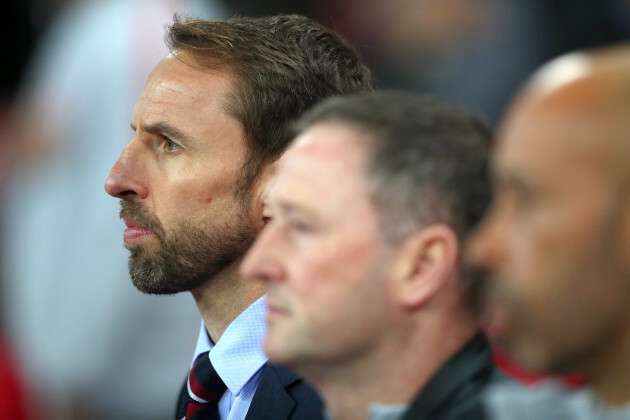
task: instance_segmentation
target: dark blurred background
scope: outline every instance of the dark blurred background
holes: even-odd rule
[[[174,12],[221,18],[233,15],[306,14],[340,33],[356,47],[372,69],[381,87],[435,95],[471,107],[495,126],[516,89],[543,62],[568,51],[606,45],[630,39],[630,0],[302,0],[230,1],[192,0],[8,0],[3,3],[0,43],[4,55],[0,88],[0,418],[77,419],[171,419],[175,395],[191,356],[200,321],[192,300],[186,296],[160,298],[140,295],[131,285],[126,272],[126,253],[121,246],[122,225],[117,216],[117,203],[102,191],[108,170],[132,135],[128,126],[134,103],[150,70],[166,52],[162,35]]]
[[[628,39],[630,35],[630,0],[586,0],[578,2],[567,0],[305,0],[298,1],[272,0],[262,2],[247,0],[231,0],[221,3],[229,14],[262,15],[281,13],[301,13],[313,18],[343,34],[357,48],[372,67],[382,88],[398,88],[432,93],[475,105],[482,102],[481,111],[494,122],[505,105],[506,99],[523,78],[544,61],[571,50],[604,45]],[[2,46],[6,56],[0,94],[5,107],[13,99],[31,52],[55,15],[72,4],[90,1],[54,0],[6,0],[2,17]]]

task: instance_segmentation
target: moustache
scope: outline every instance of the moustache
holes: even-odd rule
[[[139,202],[134,200],[126,200],[122,199],[120,202],[120,210],[119,215],[121,219],[131,219],[146,228],[150,230],[160,237],[164,235],[164,230],[161,224],[154,215]]]

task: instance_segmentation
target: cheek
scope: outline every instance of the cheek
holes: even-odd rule
[[[233,194],[233,180],[224,177],[220,179],[206,179],[209,175],[192,176],[173,182],[164,184],[156,189],[155,194],[156,205],[160,208],[165,218],[195,218],[202,219],[206,218],[219,219],[233,213],[238,206]]]
[[[527,219],[516,220],[506,229],[507,241],[506,246],[510,254],[508,259],[511,263],[506,266],[505,278],[513,282],[515,287],[531,290],[531,293],[544,295],[546,291],[553,292],[559,292],[566,286],[567,276],[574,266],[588,256],[587,248],[592,241],[596,239],[597,222],[591,217],[576,216],[575,212],[569,214],[560,210],[558,205],[556,209],[541,209],[529,215]]]
[[[308,312],[308,316],[316,323],[326,324],[335,323],[348,318],[353,313],[356,306],[365,304],[365,298],[371,294],[375,285],[370,284],[370,279],[374,278],[373,263],[371,251],[363,249],[344,254],[340,251],[327,252],[323,251],[308,253],[312,256],[307,260],[294,260],[295,269],[290,274],[291,278],[297,279],[292,286],[292,292],[299,306]]]
[[[599,253],[597,248],[600,241],[593,232],[593,224],[587,228],[583,226],[574,228],[569,234],[567,230],[555,231],[551,228],[544,232],[531,231],[530,246],[522,248],[524,264],[520,271],[509,285],[516,301],[514,306],[517,328],[524,338],[533,338],[536,343],[554,353],[562,354],[577,346],[581,339],[581,330],[588,330],[588,324],[596,322],[601,313],[605,312],[610,308],[602,308],[598,302],[604,301],[601,288],[601,278],[607,278],[606,266],[615,264]]]
[[[300,290],[299,299],[294,302],[299,309],[294,328],[289,335],[300,339],[305,352],[313,354],[317,358],[325,359],[329,362],[342,361],[361,353],[374,344],[379,334],[383,333],[382,325],[385,318],[383,293],[367,282],[361,283],[342,277],[312,278],[312,281],[321,283],[316,286],[304,287]]]
[[[566,298],[570,296],[573,277],[576,250],[564,240],[560,240],[554,232],[530,230],[529,232],[523,232],[519,245],[514,247],[516,263],[512,268],[513,272],[507,277],[507,283],[517,302],[518,309],[532,324],[553,323],[556,315],[566,309]]]
[[[499,289],[503,289],[502,298],[510,313],[512,328],[516,337],[530,342],[533,337],[537,343],[544,336],[543,340],[554,339],[554,331],[563,319],[563,313],[567,308],[567,299],[570,294],[576,254],[578,254],[575,238],[568,242],[561,226],[538,219],[530,218],[526,223],[515,221],[505,229],[505,245],[507,257],[501,271],[497,273],[499,280],[496,285]]]
[[[348,278],[342,273],[345,271],[342,266],[338,266],[326,264],[319,264],[315,262],[303,263],[296,261],[296,265],[299,265],[298,269],[291,273],[291,277],[297,280],[290,287],[291,292],[299,309],[303,311],[305,315],[316,320],[324,320],[328,317],[334,317],[334,312],[338,310],[348,298],[349,287],[348,286]]]

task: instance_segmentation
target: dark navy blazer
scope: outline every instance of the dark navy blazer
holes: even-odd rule
[[[322,401],[312,388],[290,371],[284,368],[267,363],[263,369],[262,375],[245,420],[323,420],[323,408]]]
[[[289,370],[272,364],[267,363],[263,368],[260,380],[247,414],[245,420],[323,420],[323,408],[321,400],[314,390]],[[187,392],[186,381],[180,391],[176,411],[176,420],[181,419],[185,414],[187,402],[185,396]]]

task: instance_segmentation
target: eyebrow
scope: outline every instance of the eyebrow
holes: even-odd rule
[[[494,174],[493,179],[493,187],[496,189],[503,189],[508,188],[513,190],[522,191],[531,191],[531,187],[529,182],[517,173],[509,172],[505,172],[501,174]]]
[[[143,129],[148,132],[153,133],[158,133],[170,138],[175,139],[182,141],[187,141],[190,139],[189,136],[184,133],[180,130],[164,121],[158,121],[153,123],[143,125]],[[132,121],[131,126],[132,130],[136,131],[137,129]]]
[[[301,217],[305,217],[311,220],[317,220],[318,218],[316,214],[308,209],[298,205],[284,201],[276,202],[275,206],[268,204],[268,205],[272,212],[272,214],[276,211],[285,216],[291,217],[294,216]]]

